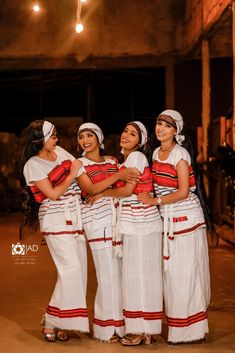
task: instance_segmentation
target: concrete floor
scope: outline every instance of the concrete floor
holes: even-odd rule
[[[168,346],[166,342],[166,324],[163,325],[163,334],[158,337],[158,344],[149,346],[124,347],[119,344],[107,344],[98,342],[83,334],[81,339],[73,338],[66,342],[57,342],[53,344],[48,343],[42,339],[40,321],[53,289],[56,277],[55,269],[46,246],[40,246],[40,234],[27,230],[24,244],[33,245],[38,245],[38,250],[34,252],[29,250],[28,254],[19,256],[12,255],[12,244],[18,243],[18,233],[19,215],[15,214],[0,215],[0,293],[1,297],[0,304],[0,353],[7,353],[51,353],[55,352],[62,353],[89,352],[106,353],[144,351],[176,352],[180,351],[189,353],[204,352],[235,352],[235,247],[221,241],[216,249],[210,247],[210,254],[212,285],[212,298],[209,310],[209,320],[210,332],[205,343],[192,345],[176,346]],[[89,271],[88,304],[89,312],[92,317],[92,307],[96,283],[92,262],[89,255]]]

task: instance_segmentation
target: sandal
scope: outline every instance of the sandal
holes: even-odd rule
[[[70,337],[69,336],[65,331],[58,329],[56,336],[56,339],[59,341],[64,341],[62,342],[67,341],[68,341]]]
[[[134,346],[142,344],[142,343],[147,345],[152,343],[156,341],[153,340],[153,336],[149,334],[142,334],[140,335],[128,334],[123,338],[121,340],[122,345],[130,346]]]
[[[110,343],[116,343],[120,341],[120,338],[115,332],[110,339],[107,341]]]
[[[44,338],[49,342],[56,342],[56,340],[61,341],[67,341],[69,340],[69,336],[68,335],[65,331],[57,329],[50,329],[44,328],[42,331]],[[45,330],[50,330],[50,332],[46,332]]]
[[[125,336],[125,337],[121,339],[121,341],[122,345],[129,346],[133,346],[140,345],[143,341],[144,339],[144,335],[138,335],[128,334],[126,335]]]
[[[45,327],[42,331],[44,338],[49,342],[55,342],[57,338],[56,333],[56,331],[55,330],[50,332],[45,332]]]

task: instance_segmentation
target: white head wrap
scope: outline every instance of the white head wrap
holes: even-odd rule
[[[185,136],[180,134],[183,128],[184,123],[183,118],[179,112],[178,111],[167,109],[169,110],[164,110],[164,111],[160,113],[158,117],[159,117],[162,115],[166,115],[172,118],[174,121],[176,125],[177,129],[176,128],[176,133],[175,138],[178,144],[181,145],[183,144],[181,143],[185,140]]]
[[[50,122],[46,121],[44,121],[42,129],[44,138],[44,142],[46,143],[52,135],[54,129],[54,125]]]
[[[132,124],[132,123],[137,125],[139,127],[141,134],[141,140],[140,147],[141,147],[147,143],[148,138],[148,134],[146,129],[144,125],[139,121],[133,121],[127,124]]]
[[[79,136],[80,132],[84,130],[90,130],[95,133],[98,139],[100,146],[100,148],[104,149],[104,143],[103,145],[104,136],[102,131],[99,126],[93,123],[82,123],[84,124],[80,125],[78,132],[78,136]],[[85,153],[82,154],[85,155]]]

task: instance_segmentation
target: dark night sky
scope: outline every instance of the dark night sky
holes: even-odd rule
[[[127,121],[138,119],[146,123],[150,129],[153,127],[153,118],[165,107],[165,72],[163,68],[147,69],[142,68],[140,69],[131,69],[111,71],[83,70],[50,70],[0,71],[0,108],[1,120],[0,131],[6,131],[20,133],[25,126],[31,121],[38,118],[47,117],[84,117],[85,121],[88,115],[87,92],[90,86],[92,100],[89,105],[91,113],[92,120],[100,124],[106,134],[120,132]]]

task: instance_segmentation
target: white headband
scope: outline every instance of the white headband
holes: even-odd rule
[[[178,111],[167,109],[169,110],[165,110],[159,114],[159,118],[162,115],[166,115],[172,118],[174,121],[176,125],[176,133],[175,138],[178,144],[181,145],[183,144],[181,143],[185,140],[185,136],[180,134],[183,128],[184,123],[183,118],[179,112]]]
[[[54,129],[54,125],[50,122],[46,121],[44,121],[42,129],[44,138],[44,140],[45,144],[52,135]]]
[[[102,131],[99,126],[93,123],[85,123],[81,125],[80,126],[78,132],[78,137],[80,133],[80,132],[84,130],[90,130],[95,133],[98,139],[100,146],[100,148],[104,149],[104,143],[103,145],[104,136]],[[85,155],[85,153],[82,154]]]
[[[147,143],[148,138],[148,134],[146,129],[144,125],[139,121],[133,121],[127,124],[132,124],[132,123],[137,125],[139,127],[141,134],[141,140],[140,147],[141,147]]]

